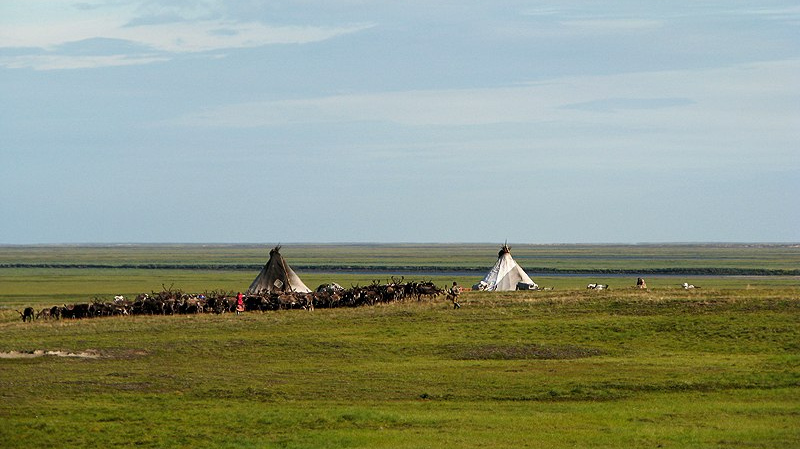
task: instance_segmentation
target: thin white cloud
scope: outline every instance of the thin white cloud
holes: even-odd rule
[[[24,26],[9,26],[0,35],[0,47],[32,47],[52,50],[63,44],[97,38],[124,40],[156,50],[179,53],[208,51],[225,49],[254,47],[273,44],[301,44],[321,41],[345,34],[356,32],[371,27],[372,25],[356,25],[340,27],[282,26],[270,26],[255,22],[245,23],[215,20],[211,21],[170,23],[135,26],[125,26],[124,20],[86,19],[76,23],[52,25],[45,30],[38,27]]]
[[[569,8],[564,9],[543,7],[543,8],[521,11],[520,15],[528,20],[505,23],[494,31],[497,35],[502,36],[528,38],[549,38],[582,37],[590,38],[599,35],[626,35],[659,29],[664,27],[671,17],[643,12],[628,12],[622,11],[600,15],[588,15],[584,12],[579,13]]]
[[[605,99],[595,100],[567,105],[562,107],[565,109],[605,112],[613,113],[618,111],[635,109],[642,110],[649,110],[690,105],[696,102],[685,98],[607,98]]]
[[[0,67],[5,67],[11,69],[15,69],[28,68],[39,71],[54,70],[77,69],[139,65],[147,64],[166,61],[171,58],[160,56],[132,56],[120,55],[98,56],[76,56],[54,55],[32,55],[28,56],[0,57]]]
[[[652,29],[662,27],[664,23],[660,20],[633,18],[628,19],[591,19],[567,20],[559,22],[564,26],[587,31],[600,32],[615,32],[635,30]]]
[[[189,20],[175,14],[173,21],[135,21],[144,6],[135,7],[125,4],[112,4],[94,8],[66,8],[62,5],[52,4],[54,12],[43,7],[38,9],[29,5],[11,0],[13,5],[7,8],[11,14],[3,20],[0,29],[0,48],[37,49],[28,54],[0,59],[0,65],[9,68],[29,67],[43,69],[102,66],[126,64],[147,63],[166,58],[171,54],[179,54],[221,51],[232,49],[257,47],[276,44],[306,44],[325,40],[371,28],[374,24],[354,24],[339,26],[270,25],[253,21],[248,22],[225,20],[217,18],[195,19],[202,14],[194,12]],[[68,55],[60,53],[60,47],[98,39],[104,39],[128,42],[131,48],[137,47],[144,48],[147,53],[162,53],[155,57],[150,54],[134,54],[129,52],[94,58],[78,58],[70,64]]]
[[[795,146],[800,137],[800,86],[794,80],[800,77],[800,60],[763,63],[745,64],[725,68],[634,73],[602,76],[565,77],[548,82],[500,88],[375,93],[277,101],[254,102],[211,108],[161,123],[166,126],[249,128],[307,124],[310,131],[320,124],[379,122],[417,128],[426,133],[438,128],[458,141],[463,134],[465,141],[451,144],[463,151],[472,147],[477,152],[499,150],[521,154],[541,153],[542,160],[567,166],[577,157],[600,158],[599,165],[626,166],[632,161],[647,161],[672,166],[699,163],[713,166],[774,163],[796,167]],[[494,124],[521,134],[516,137],[492,133]],[[479,142],[473,139],[475,127],[486,127]],[[538,136],[534,142],[529,139],[531,132]]]
[[[521,10],[521,14],[525,16],[538,17],[550,17],[559,15],[563,13],[563,11],[561,8],[552,6],[551,7],[543,6],[541,7],[529,8],[522,11]]]
[[[684,113],[691,111],[708,113],[707,120],[730,109],[780,115],[797,111],[790,100],[800,95],[800,87],[794,81],[800,74],[800,61],[749,64],[717,69],[651,72],[598,76],[567,77],[543,83],[499,88],[373,93],[290,100],[245,103],[214,108],[179,118],[176,123],[192,126],[220,126],[243,127],[273,126],[295,123],[320,123],[366,121],[382,121],[411,126],[463,126],[502,123],[519,123],[561,120],[617,120],[598,108],[575,108],[576,104],[600,104],[608,102],[619,105],[621,98],[629,107],[616,108],[628,114],[631,121],[647,120],[648,115],[679,109]]]
[[[800,6],[787,6],[783,7],[768,7],[734,10],[733,14],[759,17],[772,20],[785,20],[795,22],[800,20]]]
[[[116,29],[110,37],[127,40],[149,46],[155,49],[174,53],[199,52],[237,48],[247,48],[275,44],[303,44],[322,41],[342,35],[363,30],[373,25],[357,25],[345,27],[269,26],[259,23],[243,23],[219,21],[206,21],[202,22],[151,25]]]

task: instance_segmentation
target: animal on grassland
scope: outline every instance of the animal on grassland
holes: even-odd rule
[[[28,307],[24,308],[22,312],[21,312],[17,310],[17,313],[19,313],[21,317],[23,322],[32,322],[35,317],[33,307]]]

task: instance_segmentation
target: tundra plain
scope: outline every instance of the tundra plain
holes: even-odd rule
[[[163,285],[189,292],[246,289],[269,247],[254,248],[247,258],[234,246],[217,246],[210,251],[179,245],[124,248],[114,247],[0,248],[0,305],[0,353],[38,356],[0,358],[0,447],[212,447],[235,448],[375,447],[400,448],[433,447],[606,447],[677,448],[800,447],[800,280],[795,276],[719,276],[686,274],[646,275],[648,290],[635,289],[635,270],[675,268],[797,269],[800,255],[796,247],[701,246],[601,246],[511,248],[515,258],[546,291],[491,293],[466,291],[458,311],[442,298],[349,309],[290,310],[238,315],[146,316],[22,322],[15,310],[161,290]],[[424,275],[443,286],[455,280],[464,286],[476,282],[492,266],[498,245],[484,245],[485,257],[459,256],[456,245],[438,246],[439,254],[409,245],[360,247],[328,245],[286,246],[282,253],[310,287],[332,281],[345,285],[389,280],[392,271],[302,270],[296,266],[346,266],[359,262],[368,269],[443,265],[453,273]],[[580,271],[567,275],[535,276],[529,267],[555,266]],[[609,283],[610,291],[586,290],[587,282]],[[684,291],[681,282],[690,282],[702,288]],[[580,272],[597,265],[598,273]]]

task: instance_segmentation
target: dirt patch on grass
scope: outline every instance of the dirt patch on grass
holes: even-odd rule
[[[22,351],[16,351],[0,352],[0,359],[28,359],[49,356],[58,357],[85,359],[132,359],[142,357],[149,355],[148,351],[140,349],[120,349],[102,350],[88,349],[83,351],[44,350]]]
[[[579,347],[575,346],[555,346],[532,344],[527,345],[486,345],[474,347],[460,348],[450,348],[455,359],[462,360],[525,360],[529,359],[552,360],[577,359],[601,355],[604,353],[597,349]]]
[[[47,356],[95,359],[103,356],[97,351],[91,350],[76,352],[60,351],[38,350],[32,351],[18,351],[0,352],[0,359],[20,359],[33,358]]]

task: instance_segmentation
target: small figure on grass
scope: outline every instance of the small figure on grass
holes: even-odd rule
[[[245,310],[243,300],[243,295],[240,291],[237,295],[236,312],[237,316],[238,315]]]
[[[455,309],[457,309],[461,307],[458,301],[458,297],[460,294],[461,290],[457,283],[457,282],[454,281],[452,286],[449,291],[448,298],[452,300],[454,308]]]
[[[643,278],[639,277],[638,279],[637,277],[637,284],[636,284],[639,289],[647,289],[647,286],[645,281]]]

